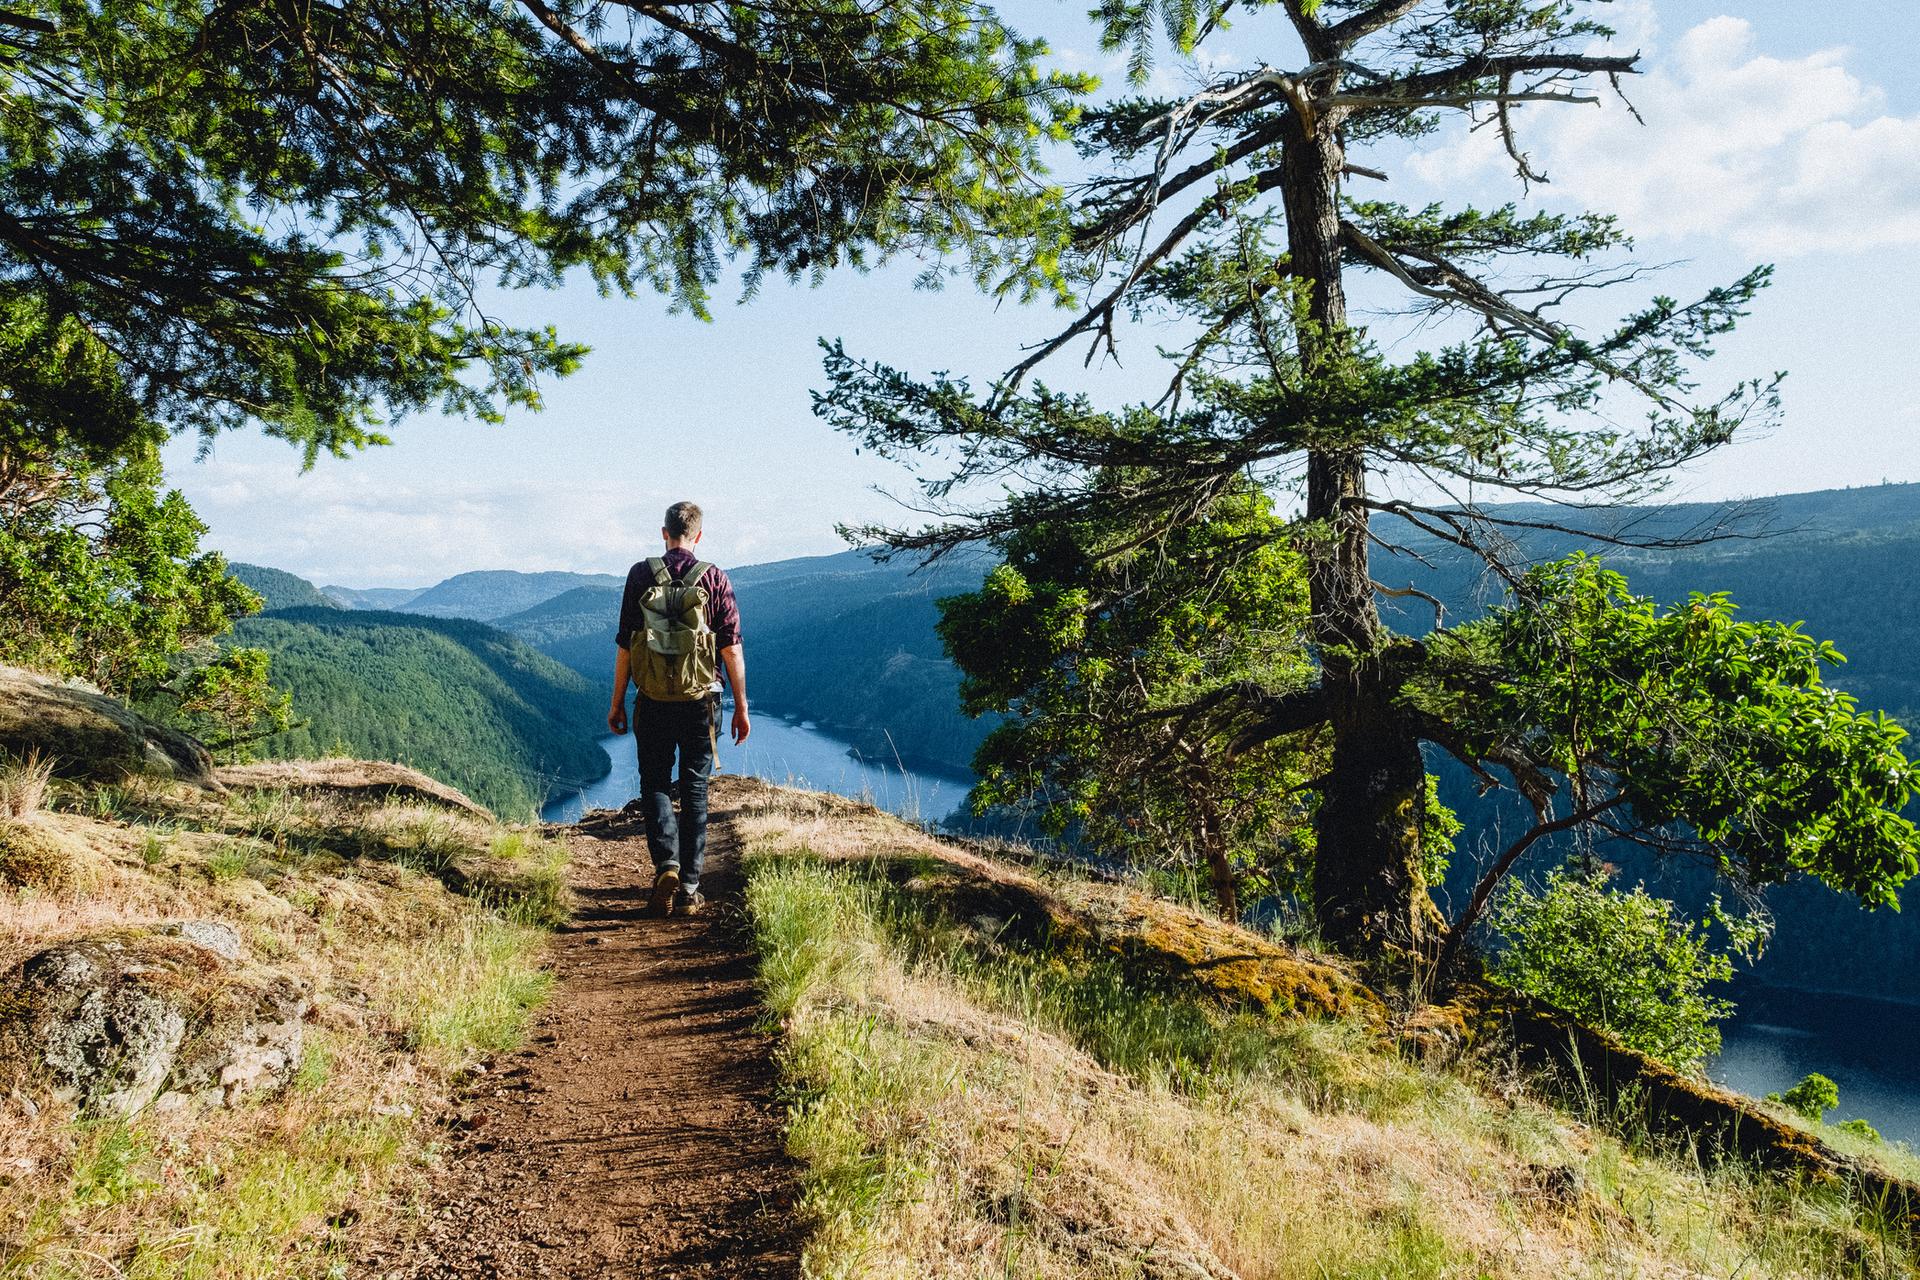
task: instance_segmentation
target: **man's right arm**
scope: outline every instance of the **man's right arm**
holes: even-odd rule
[[[736,744],[745,742],[751,732],[746,691],[743,647],[736,642],[719,651],[733,694],[734,708],[731,727],[732,740]]]
[[[629,649],[623,645],[616,645],[616,652],[613,695],[607,718],[608,728],[615,734],[624,734],[628,727],[628,719],[625,696],[631,674]]]
[[[608,728],[615,734],[624,734],[627,730],[626,690],[631,676],[630,642],[638,623],[634,572],[630,571],[622,597],[620,613],[615,640],[616,652],[613,693],[607,719]]]

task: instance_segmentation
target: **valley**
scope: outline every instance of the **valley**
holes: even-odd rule
[[[271,647],[308,727],[269,747],[285,755],[339,749],[406,760],[499,804],[546,803],[548,815],[570,815],[583,803],[615,804],[632,794],[630,742],[606,738],[602,722],[621,579],[609,574],[516,574],[500,570],[390,595],[327,589],[338,610],[321,611],[291,575],[249,579],[269,591],[269,613],[241,625],[239,639]],[[956,707],[957,676],[933,632],[938,598],[967,589],[986,568],[984,556],[947,561],[927,572],[849,552],[734,569],[744,617],[758,736],[744,753],[722,749],[722,769],[872,798],[885,807],[937,821],[959,806],[972,753],[989,726],[963,719]],[[1595,532],[1681,540],[1721,527],[1734,532],[1725,540],[1664,550],[1608,551],[1639,591],[1670,601],[1694,591],[1728,590],[1750,615],[1805,622],[1808,633],[1833,640],[1850,661],[1830,675],[1835,685],[1907,719],[1920,707],[1920,683],[1904,638],[1920,630],[1920,485],[1781,496],[1748,510],[1694,505],[1613,517]],[[1867,912],[1816,886],[1791,883],[1768,894],[1779,927],[1766,953],[1742,978],[1755,991],[1829,991],[1867,1001],[1879,1020],[1906,1018],[1920,997],[1920,923],[1913,912]],[[1764,1015],[1737,1018],[1728,1034],[1736,1084],[1775,1089],[1784,1073],[1856,1063],[1861,1099],[1900,1094],[1876,1075],[1877,1031],[1788,1026],[1775,998]],[[1447,547],[1416,534],[1405,539],[1406,555],[1381,565],[1469,616],[1496,597]],[[1500,828],[1513,820],[1498,798],[1476,799],[1466,777],[1439,762],[1444,794],[1467,822],[1447,890],[1457,902]],[[1627,874],[1682,902],[1702,900],[1712,883],[1702,867],[1626,856]],[[365,660],[382,643],[432,658],[441,713],[430,712],[409,681]],[[1542,539],[1527,552],[1541,559],[1571,549],[1572,541]],[[477,776],[473,743],[489,741],[497,758]],[[393,612],[355,610],[355,600],[400,601]],[[473,620],[429,616],[414,609],[470,609]],[[1898,1126],[1882,1108],[1875,1121],[1920,1134],[1920,1121]],[[1402,607],[1398,625],[1417,630],[1418,610]]]

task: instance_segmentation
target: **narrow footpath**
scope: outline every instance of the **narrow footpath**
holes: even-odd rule
[[[653,919],[644,914],[652,872],[638,815],[595,813],[569,831],[577,918],[554,939],[556,987],[522,1051],[501,1057],[461,1107],[425,1212],[363,1247],[352,1274],[367,1277],[645,1277],[649,1280],[791,1278],[798,1274],[794,1168],[783,1150],[770,1042],[758,1030],[752,954],[741,917],[737,840],[729,819],[742,791],[716,778],[706,877],[707,912],[692,919]]]

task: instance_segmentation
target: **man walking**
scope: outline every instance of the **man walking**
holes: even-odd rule
[[[705,856],[708,784],[714,762],[719,722],[722,670],[733,692],[732,741],[743,743],[750,733],[739,612],[733,589],[725,571],[698,558],[695,549],[702,536],[702,510],[692,502],[677,502],[667,510],[663,530],[665,554],[635,563],[628,576],[621,604],[612,702],[606,722],[614,734],[626,733],[629,721],[625,695],[630,679],[637,689],[631,723],[635,733],[646,834],[656,874],[648,910],[655,915],[690,916],[698,913],[705,902],[698,890]],[[679,767],[679,814],[676,822],[671,786],[676,754]]]

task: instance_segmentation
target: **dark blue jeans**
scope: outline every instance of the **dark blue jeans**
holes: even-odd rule
[[[696,702],[660,702],[636,696],[631,721],[636,740],[643,811],[649,848],[656,871],[674,865],[679,871],[684,892],[696,890],[703,870],[708,812],[708,782],[713,769],[721,699],[716,695]],[[673,777],[676,754],[679,766],[678,781],[679,816],[674,815]]]

